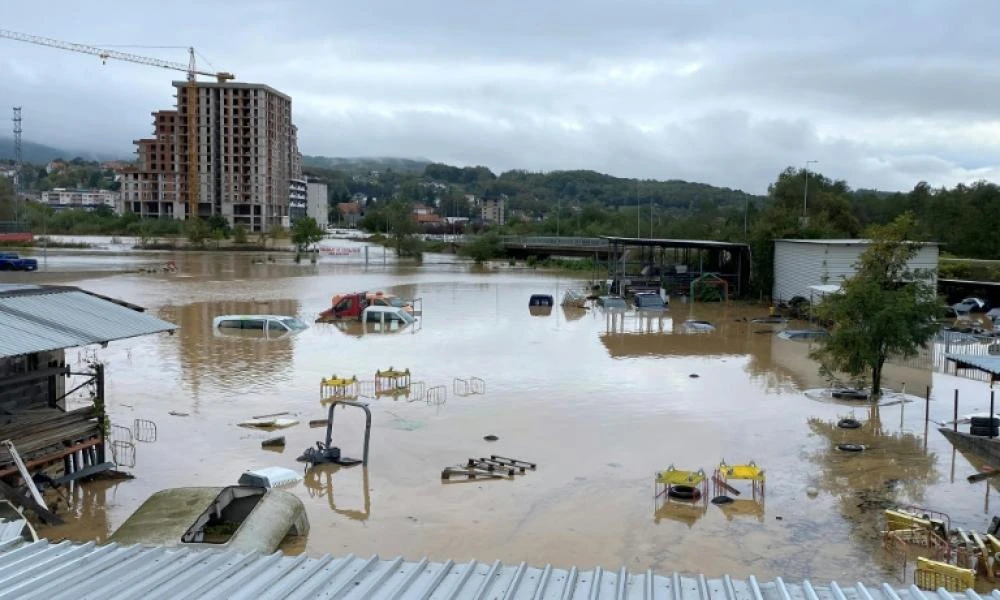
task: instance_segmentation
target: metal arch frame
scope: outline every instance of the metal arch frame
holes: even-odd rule
[[[372,418],[371,412],[367,404],[359,402],[347,400],[336,400],[330,403],[328,414],[326,436],[325,441],[326,447],[331,448],[335,409],[337,405],[353,406],[365,410],[366,420],[362,464],[366,468],[368,464],[370,434]]]

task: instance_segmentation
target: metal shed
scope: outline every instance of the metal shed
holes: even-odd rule
[[[787,301],[797,296],[809,299],[811,286],[826,285],[837,285],[854,274],[859,257],[871,244],[871,240],[861,239],[775,239],[774,268],[774,279],[772,297],[775,301]],[[938,243],[923,243],[917,254],[910,262],[910,269],[931,270],[935,275],[935,286],[939,249]]]

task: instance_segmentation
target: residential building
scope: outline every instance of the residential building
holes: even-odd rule
[[[787,301],[797,296],[810,300],[810,296],[821,295],[837,288],[846,279],[855,274],[860,255],[871,246],[871,241],[863,239],[775,239],[773,299],[777,301]],[[927,270],[934,274],[936,288],[936,274],[938,263],[939,246],[935,243],[924,243],[907,265],[912,270]]]
[[[76,189],[56,188],[41,193],[41,202],[56,210],[73,209],[93,210],[102,206],[107,206],[117,213],[121,212],[120,194],[114,191],[98,189]]]
[[[300,179],[291,179],[289,182],[289,197],[288,216],[290,224],[294,224],[299,219],[304,218],[307,214],[308,185],[306,180]]]
[[[138,160],[136,164],[124,167],[121,171],[121,198],[123,210],[137,214],[145,218],[181,218],[185,213],[179,193],[179,178],[176,162],[178,127],[178,113],[174,110],[163,110],[152,113],[155,137],[133,141],[137,148]]]
[[[483,199],[481,207],[481,218],[484,223],[489,223],[496,224],[502,227],[506,223],[505,214],[505,197],[501,194],[500,196]]]
[[[328,188],[327,184],[316,180],[308,180],[307,187],[307,215],[313,218],[321,227],[326,228],[329,224],[329,211]]]

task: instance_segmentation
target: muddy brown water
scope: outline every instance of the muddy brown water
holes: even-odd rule
[[[312,526],[309,537],[285,542],[284,551],[506,562],[638,569],[857,581],[894,580],[901,567],[880,552],[880,509],[895,503],[924,505],[949,512],[956,525],[984,530],[993,512],[989,486],[964,481],[976,469],[931,426],[925,439],[923,400],[883,407],[872,413],[867,407],[814,398],[803,391],[824,385],[804,343],[783,340],[744,320],[765,313],[761,307],[673,303],[665,315],[615,315],[556,306],[548,316],[530,315],[527,300],[532,293],[555,294],[582,284],[573,276],[514,270],[488,271],[433,255],[420,267],[325,257],[316,265],[294,265],[286,254],[270,262],[255,254],[99,255],[52,251],[42,280],[68,283],[146,306],[151,313],[181,326],[175,334],[116,341],[106,348],[68,351],[74,361],[93,351],[107,366],[107,407],[114,423],[131,427],[137,417],[157,424],[157,441],[136,444],[135,480],[85,483],[68,492],[68,525],[40,531],[51,539],[104,540],[152,493],[166,487],[232,484],[248,467],[281,466],[303,471],[296,457],[325,433],[306,424],[327,414],[319,399],[319,379],[336,373],[371,380],[377,368],[410,368],[414,380],[449,390],[443,405],[387,399],[371,401],[374,417],[369,468],[319,467],[290,490],[304,500]],[[710,471],[723,459],[732,464],[753,460],[767,470],[764,500],[755,503],[748,487],[732,506],[655,504],[653,474],[669,466]],[[419,328],[381,334],[311,322],[338,291],[379,289],[424,301]],[[953,388],[962,390],[962,414],[988,408],[985,384],[916,369],[892,368],[886,384],[922,393],[933,383],[932,420],[950,420]],[[213,333],[211,318],[226,313],[294,314],[311,324],[305,332],[276,340]],[[491,453],[537,462],[538,470],[512,480],[441,483],[441,468]],[[360,454],[363,416],[345,410],[336,419],[335,439],[346,454]],[[250,416],[286,411],[301,423],[274,434],[236,426]],[[177,274],[108,273],[156,262],[166,256],[176,259]],[[457,396],[454,378],[483,378],[486,394]],[[690,317],[714,322],[714,333],[682,333],[681,323]],[[836,429],[836,420],[852,415],[866,423],[859,431]],[[284,451],[264,450],[259,442],[274,435],[287,436]],[[869,445],[863,453],[842,453],[833,446],[846,441]]]

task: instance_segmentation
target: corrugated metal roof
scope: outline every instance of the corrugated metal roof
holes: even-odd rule
[[[9,540],[17,540],[21,539],[21,535],[25,525],[25,520],[21,519],[8,519],[0,518],[0,543],[6,542]]]
[[[524,564],[431,562],[426,559],[415,562],[393,559],[324,556],[320,557],[246,554],[222,550],[167,549],[152,547],[39,542],[23,544],[0,543],[0,599],[19,599],[198,598],[290,599],[295,598],[380,599],[482,599],[537,600],[558,599],[769,600],[980,600],[975,593],[922,592],[913,587],[895,589],[886,584],[874,588],[859,584],[842,587],[835,583],[815,587],[807,581],[793,584],[777,579],[766,583],[751,576],[744,580],[727,577],[710,579],[703,576],[655,575],[650,571],[631,573],[623,568],[616,571],[543,568],[533,568]],[[1000,592],[994,591],[989,598],[1000,600]]]
[[[969,368],[973,368],[995,375],[1000,375],[1000,356],[992,355],[961,354],[955,353],[947,353],[946,358],[957,363],[959,367]]]
[[[175,325],[83,291],[75,287],[4,286],[0,292],[0,357],[20,355],[105,342],[176,329]]]

